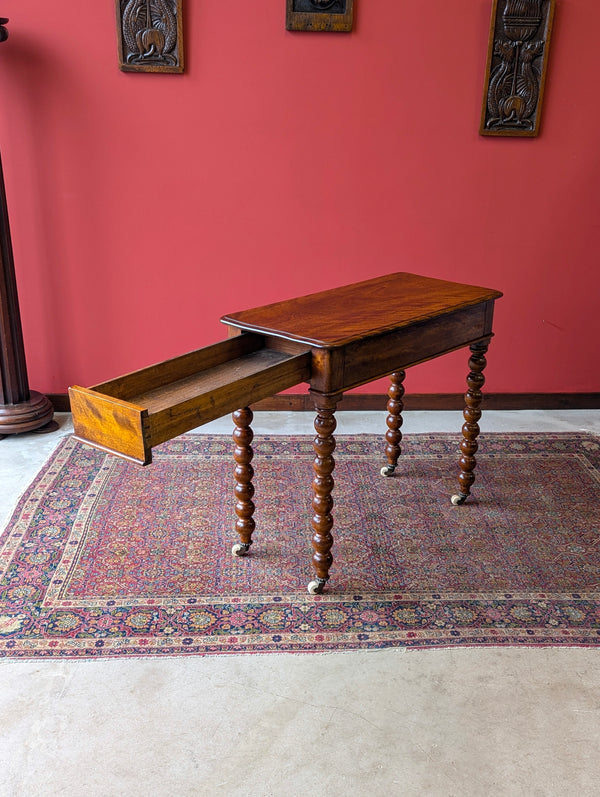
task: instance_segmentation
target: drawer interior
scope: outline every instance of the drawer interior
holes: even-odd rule
[[[300,383],[310,379],[311,349],[287,353],[270,347],[263,336],[251,333],[240,335],[201,349],[125,375],[89,388],[74,386],[69,389],[75,437],[87,443],[143,464],[150,464],[152,447],[196,427]]]

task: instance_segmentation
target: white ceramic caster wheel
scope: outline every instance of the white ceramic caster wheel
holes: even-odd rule
[[[248,553],[249,547],[248,545],[242,543],[234,544],[231,550],[233,556],[239,557],[244,556]]]
[[[390,466],[385,466],[381,468],[380,473],[383,477],[384,476],[388,477],[393,475],[395,468],[394,468]]]
[[[324,582],[316,580],[312,580],[307,586],[307,590],[309,593],[314,595],[323,593]]]
[[[456,494],[451,497],[451,503],[456,506],[461,505],[466,501],[467,496],[465,496],[458,494]]]

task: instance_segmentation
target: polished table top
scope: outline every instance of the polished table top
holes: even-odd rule
[[[471,306],[494,300],[503,294],[496,290],[431,278],[403,272],[399,272],[352,284],[226,315],[221,318],[221,322],[246,330],[275,335],[314,346],[332,348],[347,345],[357,340],[399,329],[452,313]]]
[[[400,272],[223,316],[220,321],[239,330],[265,334],[273,346],[273,337],[289,342],[286,350],[293,352],[310,346],[312,350],[310,387],[313,393],[332,395],[341,393],[399,369],[408,367],[491,336],[494,301],[503,294],[496,290]]]

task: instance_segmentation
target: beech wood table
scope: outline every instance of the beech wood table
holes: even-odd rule
[[[494,303],[502,294],[495,290],[429,278],[407,273],[394,273],[370,280],[223,316],[221,321],[230,327],[230,339],[91,388],[73,387],[69,389],[76,438],[142,464],[150,464],[152,447],[220,416],[233,411],[237,530],[241,541],[232,547],[235,555],[248,554],[254,529],[251,409],[248,405],[299,383],[308,381],[316,412],[315,420],[312,537],[315,577],[307,587],[313,595],[322,592],[332,564],[335,409],[345,391],[387,375],[392,375],[388,393],[384,477],[394,474],[400,454],[405,368],[464,347],[470,347],[457,493],[451,499],[454,504],[464,503],[473,484],[487,348],[491,337]]]

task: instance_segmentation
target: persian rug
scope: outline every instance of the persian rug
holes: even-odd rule
[[[226,436],[184,435],[156,449],[153,465],[143,468],[66,438],[22,497],[0,540],[0,655],[16,657],[94,657],[332,651],[399,646],[418,648],[465,645],[592,646],[600,644],[600,436],[564,434],[482,434],[473,495],[464,506],[453,507],[460,435],[417,435],[405,437],[399,466],[393,478],[381,477],[383,438],[374,436],[341,436],[336,440],[334,562],[325,594],[310,596],[305,587],[312,578],[311,555],[312,438],[306,437],[257,436],[254,441],[256,528],[250,557],[237,558],[230,554],[235,542],[232,443]]]

